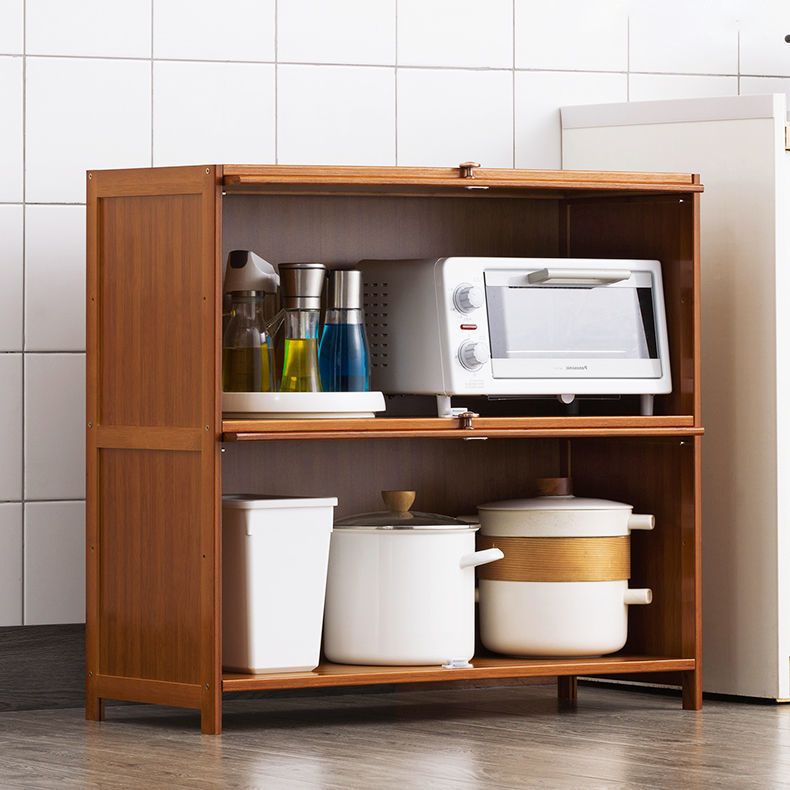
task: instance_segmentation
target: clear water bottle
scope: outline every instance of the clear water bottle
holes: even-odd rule
[[[362,276],[359,270],[336,270],[330,273],[326,314],[318,355],[322,387],[323,391],[368,391],[370,387],[369,380],[369,356],[362,305]]]

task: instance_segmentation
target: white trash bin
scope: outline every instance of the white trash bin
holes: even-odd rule
[[[222,588],[223,602],[223,665],[225,669],[248,673],[264,673],[310,671],[319,664],[329,548],[336,498],[269,498],[257,496],[223,496]]]

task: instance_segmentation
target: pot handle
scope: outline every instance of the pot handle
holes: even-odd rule
[[[648,588],[643,589],[628,589],[624,591],[624,603],[627,605],[651,604],[652,600],[652,590]]]
[[[462,556],[460,560],[460,568],[474,567],[492,562],[504,558],[504,553],[498,548],[490,548]]]
[[[631,514],[628,518],[627,524],[629,531],[636,530],[650,530],[654,529],[655,523],[655,518],[653,515],[643,514]]]

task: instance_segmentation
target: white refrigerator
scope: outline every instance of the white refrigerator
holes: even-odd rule
[[[567,169],[698,172],[705,189],[701,202],[702,318],[702,416],[706,432],[703,444],[702,494],[703,516],[703,682],[705,691],[790,701],[790,246],[790,152],[786,151],[786,97],[782,94],[568,107],[561,110],[563,167]]]

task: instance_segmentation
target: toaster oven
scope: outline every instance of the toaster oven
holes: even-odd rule
[[[538,258],[451,257],[423,259],[362,261],[364,303],[371,356],[372,387],[389,394],[436,395],[440,416],[451,416],[450,397],[458,395],[481,395],[493,397],[555,396],[568,405],[579,395],[641,395],[641,413],[652,414],[654,395],[671,392],[669,354],[660,262],[653,260]]]

